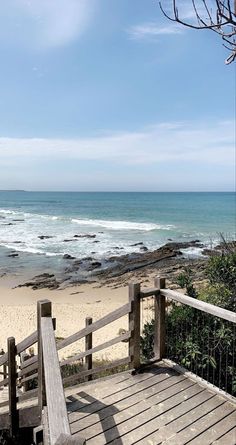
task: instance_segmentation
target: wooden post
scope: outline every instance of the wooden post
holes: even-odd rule
[[[51,302],[48,300],[42,300],[37,302],[37,319],[38,341],[38,403],[40,415],[42,414],[43,407],[47,405],[46,398],[45,381],[44,377],[43,360],[42,342],[41,337],[41,317],[51,317]]]
[[[140,283],[129,283],[129,301],[131,304],[131,311],[129,314],[129,329],[131,332],[131,337],[129,341],[129,354],[131,361],[130,365],[131,369],[138,369],[140,366]]]
[[[155,315],[154,320],[155,318],[154,329],[154,355],[155,359],[161,360],[165,355],[165,300],[165,296],[159,294],[155,298]],[[165,288],[165,278],[156,277],[154,281],[154,286],[160,290]]]
[[[92,349],[92,333],[91,333],[87,335],[85,337],[85,351]],[[85,359],[86,368],[87,370],[91,370],[92,368],[92,354],[86,356]],[[86,327],[87,327],[92,324],[93,321],[91,317],[87,317],[86,320]],[[88,382],[92,380],[92,375],[89,375],[87,378]]]
[[[19,418],[17,408],[16,382],[17,377],[16,368],[16,353],[15,338],[11,337],[7,339],[8,351],[8,376],[9,384],[8,382],[9,398],[9,422],[10,436],[15,437],[19,429]]]

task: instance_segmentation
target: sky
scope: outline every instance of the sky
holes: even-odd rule
[[[231,191],[235,189],[235,64],[225,65],[224,61],[229,54],[219,37],[210,31],[196,31],[168,21],[161,12],[157,0],[8,0],[1,3],[0,28],[0,189],[99,191]],[[183,17],[192,19],[192,11],[189,1],[181,0]],[[163,7],[169,8],[170,0],[163,0]]]

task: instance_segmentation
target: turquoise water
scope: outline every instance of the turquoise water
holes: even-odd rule
[[[228,238],[236,238],[236,209],[235,194],[230,192],[214,193],[116,193],[42,192],[15,192],[0,192],[0,266],[6,263],[6,252],[15,250],[19,253],[18,266],[21,261],[25,263],[30,259],[41,263],[55,260],[59,261],[65,253],[81,258],[92,254],[96,258],[104,258],[113,254],[122,254],[140,250],[130,245],[141,242],[150,249],[154,249],[171,240],[176,241],[182,241],[198,239],[208,245],[218,243],[220,231]],[[93,238],[81,238],[75,242],[74,235],[86,235],[97,235]],[[51,237],[43,240],[38,237],[42,235]],[[67,243],[64,239],[74,240]]]

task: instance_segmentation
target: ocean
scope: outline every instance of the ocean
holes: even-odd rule
[[[89,256],[99,260],[115,255],[140,251],[140,245],[133,245],[141,242],[151,251],[170,241],[188,241],[198,239],[208,247],[219,243],[219,233],[223,233],[227,239],[236,239],[236,204],[234,192],[169,193],[141,192],[42,192],[0,191],[0,263],[1,273],[32,273],[34,269],[38,271],[60,269],[66,260],[62,257],[66,254],[80,259]],[[186,250],[185,255],[202,255],[199,249],[193,248]],[[12,256],[15,252],[19,256]]]

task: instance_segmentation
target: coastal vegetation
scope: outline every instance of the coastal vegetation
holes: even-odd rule
[[[236,334],[234,326],[227,321],[202,312],[191,307],[170,302],[166,316],[167,357],[177,363],[231,394],[236,395],[236,378],[234,357]],[[187,268],[177,276],[177,282],[191,298],[197,298],[231,311],[235,311],[236,307],[236,251],[234,243],[225,245],[225,249],[221,254],[210,257],[205,270],[207,279],[204,285],[193,284],[194,272],[191,268]],[[144,325],[141,341],[142,354],[144,361],[153,357],[154,330],[154,319]]]

